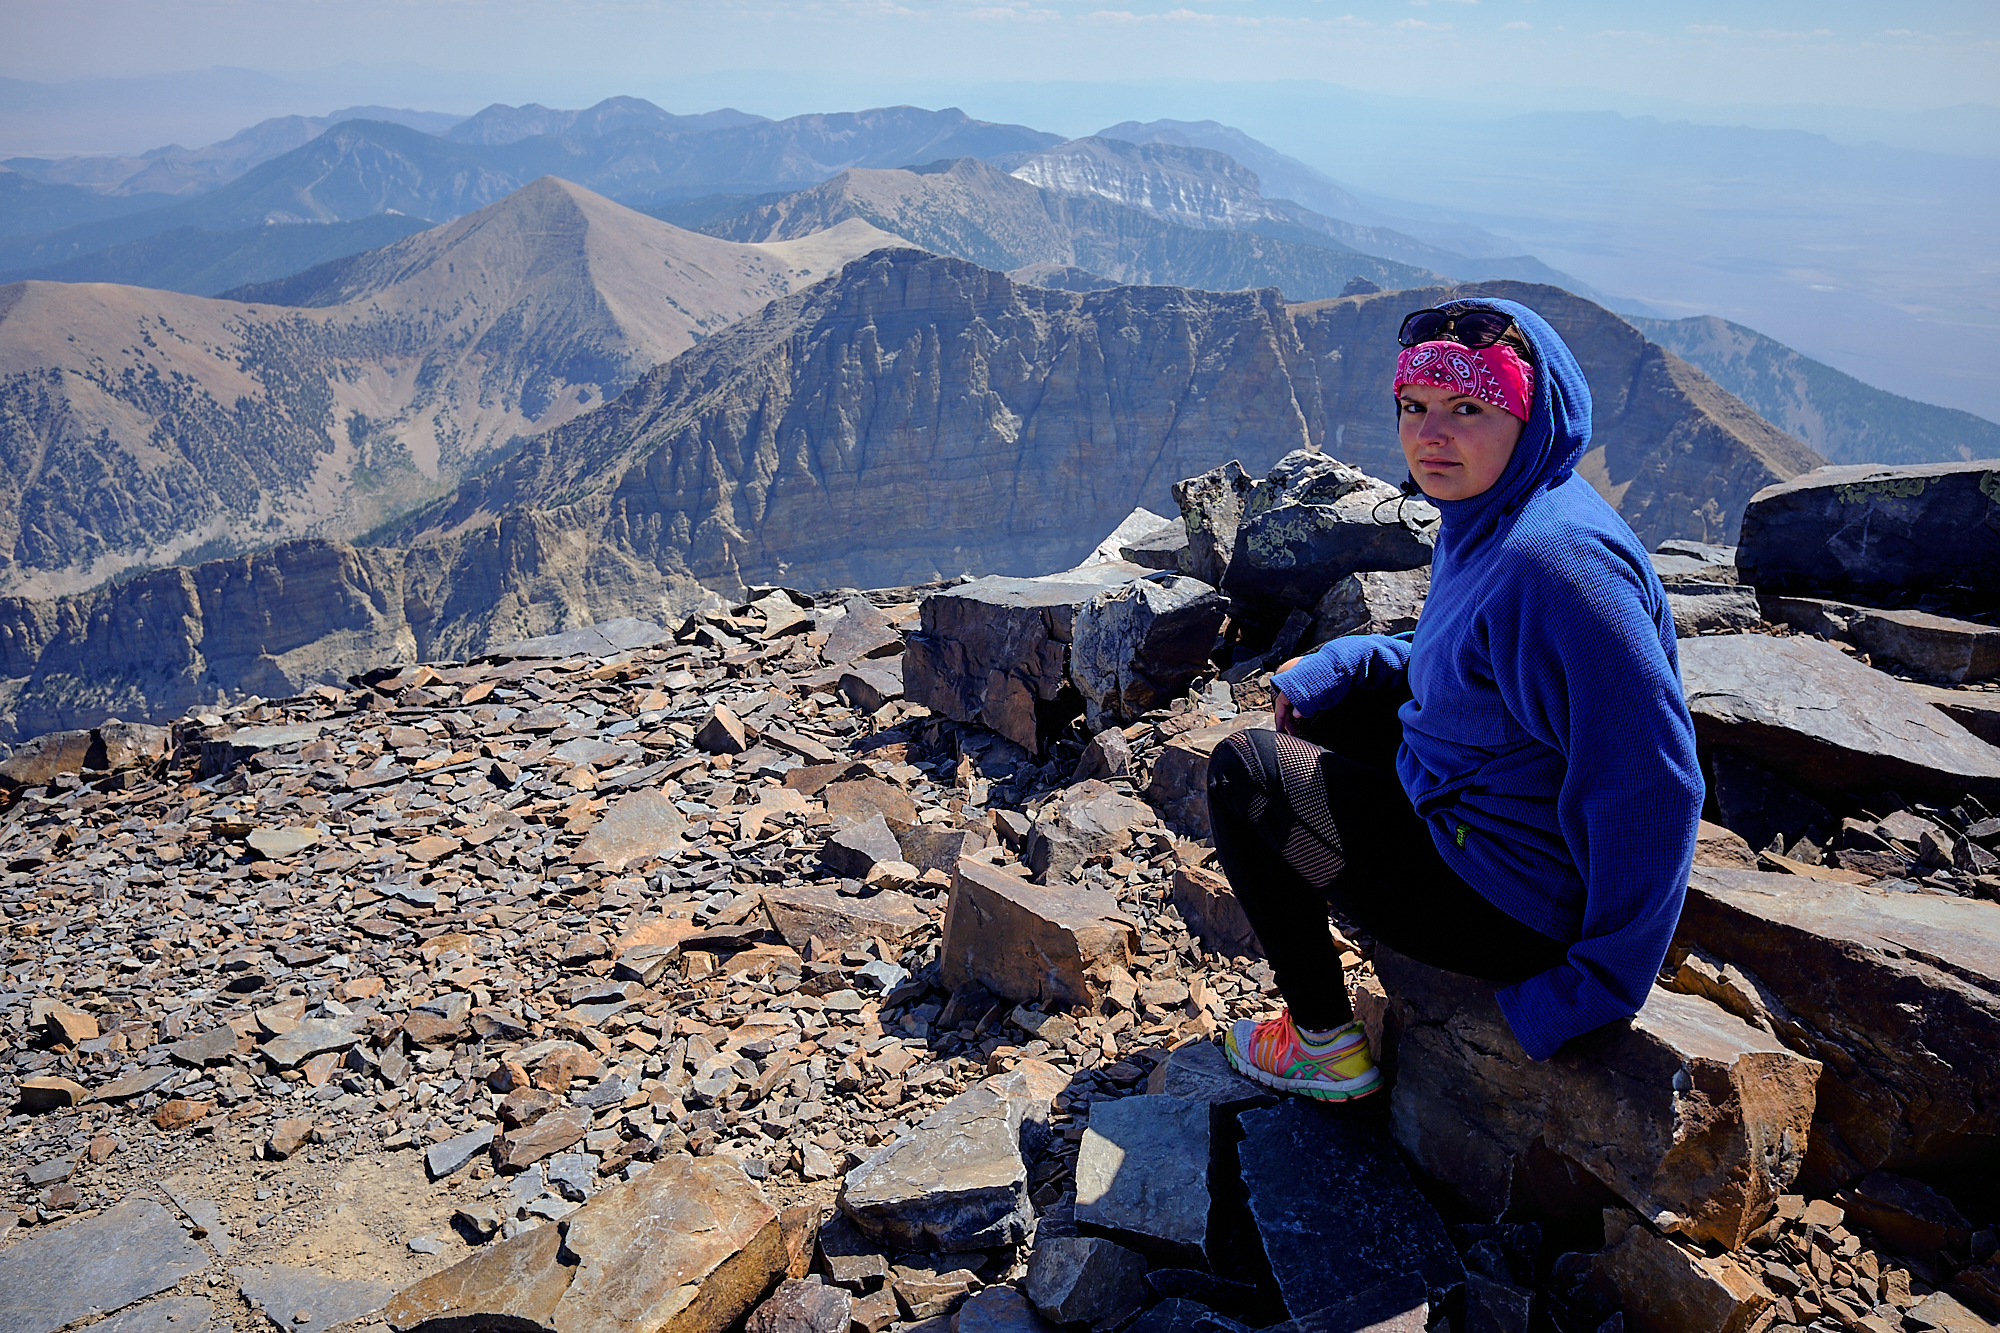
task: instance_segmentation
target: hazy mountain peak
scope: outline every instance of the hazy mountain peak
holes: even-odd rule
[[[568,135],[593,139],[636,126],[679,132],[700,133],[765,122],[765,118],[727,108],[697,115],[675,115],[645,99],[616,95],[582,110],[558,110],[534,102],[517,107],[494,103],[447,130],[443,136],[457,142],[487,145],[505,145],[544,135]]]

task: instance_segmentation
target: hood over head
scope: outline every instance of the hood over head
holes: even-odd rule
[[[1452,501],[1430,501],[1441,511],[1444,531],[1464,533],[1500,522],[1534,495],[1568,479],[1591,439],[1591,398],[1586,380],[1570,349],[1550,325],[1528,306],[1497,298],[1473,297],[1440,302],[1440,310],[1481,308],[1509,313],[1534,352],[1534,390],[1530,414],[1508,465],[1493,486],[1478,496]]]

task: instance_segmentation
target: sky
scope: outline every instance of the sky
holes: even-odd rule
[[[1427,95],[1467,107],[1628,109],[1651,98],[1683,104],[1809,104],[1915,111],[1965,102],[2000,103],[2000,85],[1990,75],[2000,43],[2000,7],[1987,0],[1919,0],[1888,4],[1835,0],[1699,0],[1695,3],[1619,0],[1030,0],[755,0],[696,4],[654,0],[61,0],[0,0],[0,77],[42,82],[141,77],[222,66],[292,77],[310,87],[344,83],[360,99],[470,112],[489,100],[585,103],[614,90],[650,97],[674,110],[697,110],[724,92],[772,116],[822,109],[830,92],[887,102],[943,84],[1318,79],[1360,91]]]

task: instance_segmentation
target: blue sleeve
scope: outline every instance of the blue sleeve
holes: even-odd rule
[[[1352,688],[1370,689],[1406,680],[1411,650],[1411,634],[1395,635],[1350,635],[1334,639],[1301,658],[1293,669],[1276,674],[1273,683],[1301,717],[1310,716],[1341,702]]]
[[[1567,1039],[1637,1012],[1646,1001],[1681,914],[1704,789],[1670,633],[1648,612],[1645,579],[1613,551],[1603,547],[1565,554],[1564,566],[1508,602],[1516,618],[1504,650],[1496,624],[1492,660],[1496,684],[1514,716],[1534,737],[1564,755],[1565,773],[1557,799],[1557,825],[1586,887],[1581,934],[1563,964],[1497,992],[1496,998],[1515,1035],[1531,1058],[1546,1059]]]

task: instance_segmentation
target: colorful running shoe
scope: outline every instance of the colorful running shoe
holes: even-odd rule
[[[1244,1076],[1269,1087],[1328,1101],[1344,1101],[1368,1096],[1381,1086],[1381,1076],[1372,1059],[1365,1034],[1357,1021],[1337,1030],[1330,1046],[1317,1053],[1310,1053],[1300,1039],[1287,1008],[1279,1017],[1261,1022],[1245,1018],[1236,1022],[1225,1037],[1224,1050],[1231,1065]]]

